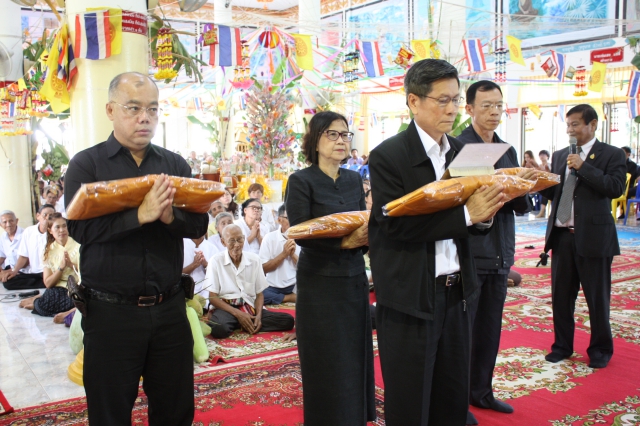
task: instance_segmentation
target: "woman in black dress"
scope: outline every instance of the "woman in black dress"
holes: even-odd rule
[[[372,332],[369,304],[369,288],[363,256],[368,240],[367,224],[343,238],[296,240],[302,248],[297,267],[296,327],[302,375],[305,425],[358,426],[375,419]],[[292,226],[310,219],[341,212],[365,210],[364,192],[360,175],[356,172],[340,168],[340,162],[349,154],[352,137],[345,116],[327,111],[316,114],[310,121],[308,133],[304,136],[303,151],[310,166],[291,175],[288,182],[286,201],[286,210]]]

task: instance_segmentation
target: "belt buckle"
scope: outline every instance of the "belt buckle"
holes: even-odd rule
[[[447,275],[446,279],[445,286],[452,286],[456,283],[451,281],[455,280],[453,279],[457,280],[457,275],[453,274],[449,275]]]
[[[148,307],[152,306],[156,304],[156,296],[140,296],[138,300],[138,306],[141,307]]]

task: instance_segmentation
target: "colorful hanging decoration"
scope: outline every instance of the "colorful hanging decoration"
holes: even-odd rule
[[[619,114],[618,113],[618,109],[614,107],[611,112],[611,121],[610,132],[617,132],[619,131],[618,122],[618,118]]]
[[[496,67],[495,70],[495,83],[506,83],[507,79],[506,76],[506,72],[507,56],[508,50],[504,48],[499,48],[494,51]]]
[[[156,48],[157,46],[157,58],[156,62],[158,70],[154,75],[155,78],[159,80],[172,79],[176,77],[178,72],[173,69],[175,62],[172,54],[173,44],[172,42],[173,36],[169,27],[163,27],[158,30]]]
[[[358,66],[360,61],[360,57],[358,51],[353,51],[345,54],[343,62],[343,68],[344,82],[347,87],[348,91],[356,89],[357,82],[359,78],[357,74]]]
[[[557,72],[557,68],[552,58],[550,56],[545,62],[541,64],[541,68],[546,72],[547,77],[551,77]]]
[[[273,49],[280,45],[281,41],[279,36],[277,32],[270,29],[267,29],[260,34],[259,38],[259,42],[262,47],[269,49]]]
[[[234,69],[234,78],[231,82],[232,87],[239,89],[247,89],[253,85],[255,81],[251,78],[250,71],[250,61],[249,46],[246,44],[242,44],[242,57],[241,64]]]
[[[575,90],[573,95],[577,97],[586,96],[588,93],[586,89],[586,73],[585,66],[577,66],[575,73],[575,79],[576,81],[575,86]]]
[[[406,48],[407,47],[402,46],[399,51],[394,61],[394,63],[395,63],[401,67],[401,68],[406,69],[410,67],[410,61],[413,57],[414,56],[413,52]]]

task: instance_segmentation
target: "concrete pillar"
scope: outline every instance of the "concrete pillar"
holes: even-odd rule
[[[31,155],[29,136],[0,136],[0,180],[3,184],[1,210],[9,209],[15,212],[20,221],[20,226],[25,227],[33,223],[31,204]],[[0,59],[4,59],[0,65],[0,85],[17,81],[23,74],[23,56],[22,47],[21,12],[20,6],[10,0],[0,0],[0,47]]]
[[[108,101],[108,86],[113,77],[123,72],[134,71],[147,75],[149,68],[149,49],[147,36],[123,31],[121,53],[102,60],[76,59],[78,74],[71,92],[71,120],[75,135],[70,154],[73,155],[82,150],[95,145],[107,139],[112,130],[112,124],[106,116],[105,106]],[[109,8],[121,8],[146,15],[147,7],[145,0],[128,0],[123,3],[116,0],[66,0],[66,12],[70,23],[69,27],[71,40],[75,39],[75,15],[94,7]]]

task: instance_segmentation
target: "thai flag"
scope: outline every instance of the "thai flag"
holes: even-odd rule
[[[202,109],[202,101],[200,97],[196,97],[192,100],[194,100],[194,106],[196,111],[201,111]]]
[[[350,128],[353,124],[354,118],[354,113],[352,112],[351,111],[348,115],[348,125]]]
[[[239,28],[234,28],[222,25],[218,25],[218,42],[212,45],[211,44],[210,65],[215,66],[238,66],[242,64],[242,48],[240,30]]]
[[[552,50],[551,52],[553,60],[556,66],[556,71],[555,75],[556,75],[559,81],[563,82],[565,81],[566,59],[566,55],[558,53]]]
[[[465,52],[466,59],[468,64],[469,72],[481,72],[487,69],[486,64],[481,44],[480,39],[463,39],[463,45]]]
[[[75,28],[75,57],[95,60],[107,58],[111,56],[111,36],[108,10],[101,11],[89,12],[76,15]]]
[[[565,115],[566,105],[558,105],[558,116],[560,119],[560,121],[564,123],[565,121]]]
[[[628,109],[629,113],[629,119],[633,119],[639,115],[640,115],[639,101],[638,98],[632,98],[627,100]]]
[[[378,125],[378,121],[377,116],[375,112],[373,112],[372,115],[372,127],[376,127]]]
[[[640,92],[640,71],[631,71],[631,77],[630,75],[628,90],[627,97],[634,98],[638,97],[638,93]]]
[[[384,71],[382,65],[380,51],[378,42],[358,42],[363,59],[363,63],[366,73],[368,77],[378,77],[384,75]]]

